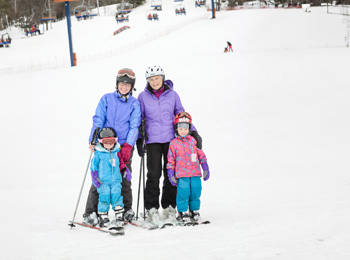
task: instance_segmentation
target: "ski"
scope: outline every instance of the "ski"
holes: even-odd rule
[[[177,223],[163,223],[159,225],[156,225],[152,223],[143,221],[137,221],[133,220],[132,222],[129,222],[129,224],[143,229],[150,230],[163,229],[169,227],[180,226],[184,227],[185,226],[194,226],[206,224],[210,224],[210,221],[205,221],[197,222],[193,221],[185,223],[177,221],[175,222]]]
[[[148,230],[152,230],[159,229],[159,227],[155,225],[151,224],[153,225],[145,225],[142,223],[133,221],[128,223],[130,224],[137,227]]]
[[[143,229],[150,230],[163,229],[167,227],[174,226],[174,224],[172,223],[166,223],[158,225],[156,225],[152,223],[148,222],[132,221],[133,222],[129,222],[129,224]]]
[[[210,224],[210,221],[196,221],[192,220],[194,221],[186,222],[186,223],[178,221],[176,223],[177,226],[194,226],[199,225]]]
[[[201,225],[204,224],[210,224],[210,221],[206,220],[207,221],[204,221],[196,222]]]
[[[76,224],[85,227],[86,227],[97,230],[102,232],[107,233],[114,236],[120,235],[124,235],[125,234],[124,227],[111,226],[108,228],[103,228],[82,223],[78,222],[72,222],[69,225],[73,227],[75,223]]]
[[[194,222],[190,221],[192,222],[185,222],[177,221],[176,224],[176,226],[182,226],[180,227],[191,226],[195,226],[200,224],[196,222]]]

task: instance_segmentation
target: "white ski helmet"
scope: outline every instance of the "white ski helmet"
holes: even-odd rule
[[[148,67],[148,69],[146,71],[145,75],[146,79],[150,78],[151,77],[159,75],[163,77],[163,81],[165,77],[165,75],[163,69],[159,66],[155,65],[154,66]]]

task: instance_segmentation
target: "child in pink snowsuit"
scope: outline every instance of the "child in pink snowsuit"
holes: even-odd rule
[[[199,208],[200,210],[200,199],[202,187],[200,177],[202,176],[200,166],[201,164],[203,171],[203,175],[204,181],[208,180],[210,175],[206,157],[203,151],[196,147],[196,140],[189,134],[191,129],[192,119],[190,115],[186,112],[179,112],[174,119],[174,123],[176,134],[176,138],[171,141],[169,146],[167,167],[169,179],[172,185],[177,187],[177,199],[176,197],[177,209],[179,214],[177,219],[185,223],[193,221],[198,222],[200,221]],[[187,212],[189,208],[189,215]]]

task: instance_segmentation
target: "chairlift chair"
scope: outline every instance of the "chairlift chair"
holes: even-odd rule
[[[181,14],[179,15],[186,14],[185,7],[185,5],[181,3],[179,4],[178,4],[174,7],[176,15]],[[184,10],[185,11],[180,11],[180,10]]]
[[[205,6],[206,2],[206,0],[199,0],[195,2],[195,7],[198,7]]]
[[[152,0],[151,3],[151,7],[155,10],[161,11],[162,9],[162,1],[160,0]]]
[[[94,12],[91,11],[97,7],[95,6],[90,4],[90,0],[88,0],[88,4],[87,7],[89,11],[88,10],[89,14],[89,17],[97,16],[97,10]]]
[[[51,10],[50,4],[48,9],[47,5],[48,4],[46,3],[51,4],[47,2],[51,0],[46,0],[44,4],[44,6],[45,10],[42,13],[42,18],[39,20],[42,22],[52,21],[56,19],[56,12]]]
[[[151,21],[155,20],[160,21],[159,20],[159,13],[157,9],[148,9],[146,12],[146,19],[150,20]],[[156,14],[157,19],[156,17],[156,19],[154,18],[154,14]]]
[[[45,10],[44,12],[43,10],[42,17],[40,20],[41,22],[54,21],[56,20],[56,13],[55,11]],[[51,17],[50,15],[51,13]]]
[[[74,14],[78,21],[79,20],[83,18],[87,18],[85,17],[83,17],[82,13],[84,12],[88,13],[88,9],[86,5],[84,5],[84,1],[86,0],[83,0],[82,4],[78,6],[77,5],[74,9]]]
[[[2,34],[1,38],[1,42],[0,47],[9,47],[11,43],[12,40],[9,34],[10,33],[6,33]]]

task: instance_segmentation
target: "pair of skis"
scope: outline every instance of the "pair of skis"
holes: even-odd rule
[[[144,229],[149,230],[163,229],[168,227],[181,226],[194,226],[204,224],[210,224],[210,221],[194,222],[189,222],[185,223],[181,222],[170,223],[163,223],[160,225],[156,225],[152,223],[149,222],[145,224],[145,221],[141,222],[142,221],[133,221],[131,222],[126,222],[125,221],[124,226],[119,226],[112,225],[108,228],[104,227],[93,226],[91,225],[79,222],[71,222],[70,226],[75,227],[74,223],[75,224],[97,230],[101,232],[107,233],[114,236],[123,236],[125,233],[124,227],[127,223],[134,226]]]
[[[169,222],[163,223],[159,225],[156,225],[150,222],[142,221],[138,221],[134,220],[128,223],[130,224],[137,227],[144,229],[151,230],[159,229],[163,229],[167,227],[171,227],[175,225],[174,224]]]
[[[79,222],[70,222],[72,223],[68,226],[75,227],[74,223],[75,224],[85,227],[86,227],[97,230],[101,232],[107,233],[114,236],[121,236],[125,234],[124,226],[118,226],[112,225],[109,227],[108,228],[104,227],[100,227],[87,224]],[[124,224],[125,226],[125,223]]]
[[[158,225],[154,224],[150,222],[144,221],[131,221],[133,222],[129,222],[129,224],[140,228],[149,230],[162,229],[169,227],[180,226],[194,226],[204,224],[210,224],[210,221],[205,221],[197,222],[193,221],[189,222],[186,223],[177,221],[173,222],[168,222],[162,223]]]

